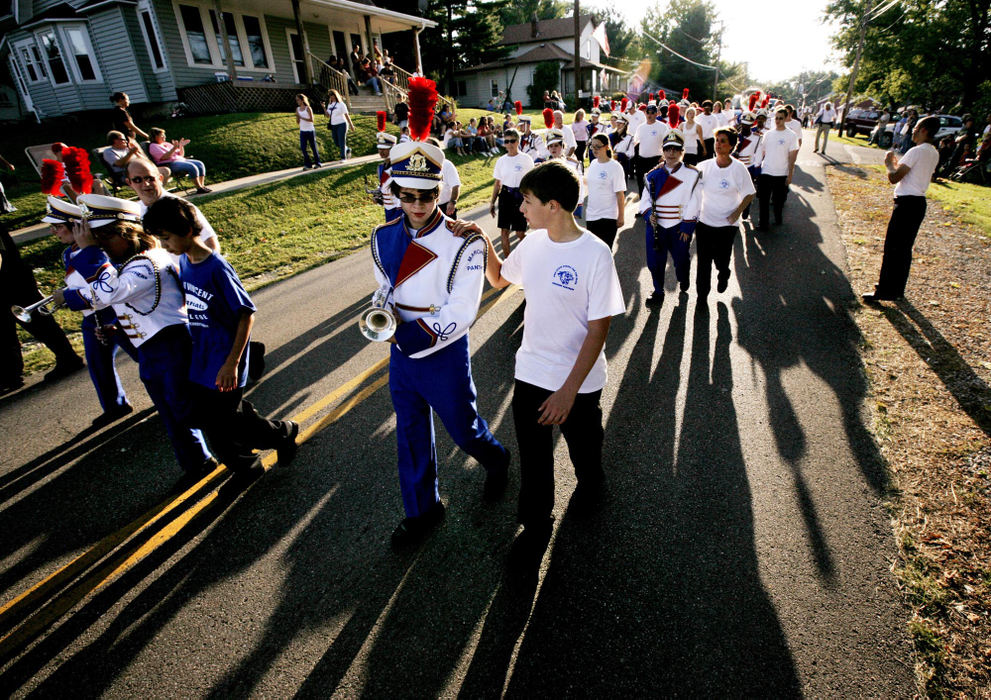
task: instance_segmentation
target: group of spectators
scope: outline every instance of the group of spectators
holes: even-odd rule
[[[382,94],[382,82],[394,83],[396,74],[395,66],[388,50],[381,50],[376,39],[372,41],[372,50],[367,54],[363,54],[360,45],[355,44],[347,59],[332,54],[328,59],[327,64],[347,76],[349,94],[354,95],[359,95],[359,86],[365,86],[371,88],[377,96]]]

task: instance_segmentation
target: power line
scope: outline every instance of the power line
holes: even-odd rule
[[[646,33],[643,33],[644,36],[650,39],[669,52],[681,59],[698,67],[717,71],[719,70],[717,66],[702,64],[684,56],[654,37]]]

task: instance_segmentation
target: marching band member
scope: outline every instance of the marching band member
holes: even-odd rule
[[[664,296],[663,283],[668,254],[670,254],[681,291],[687,292],[689,285],[691,237],[694,233],[701,204],[700,173],[695,167],[682,162],[684,140],[680,131],[673,130],[666,135],[662,144],[663,162],[648,173],[640,202],[640,212],[645,218],[647,264],[653,283],[653,292],[645,302],[648,307],[655,308],[662,306]]]
[[[747,167],[755,187],[758,187],[764,153],[762,134],[754,134],[751,129],[755,119],[752,113],[748,112],[741,116],[739,131],[739,137],[733,155]],[[749,203],[742,213],[743,220],[750,220],[750,207]]]
[[[112,309],[91,310],[84,308],[81,326],[86,361],[103,413],[92,422],[93,428],[101,428],[132,412],[133,408],[128,401],[115,366],[116,353],[121,347],[133,359],[137,359],[135,348],[124,334],[106,331],[118,321]],[[52,233],[60,242],[67,245],[62,254],[67,289],[86,290],[95,279],[99,271],[108,261],[106,254],[97,245],[81,250],[75,243],[72,227],[82,222],[82,211],[79,207],[49,194],[47,211],[41,222],[48,223]],[[101,339],[103,332],[108,334]]]
[[[542,137],[532,131],[531,118],[529,115],[520,115],[518,120],[519,124],[519,151],[529,156],[535,163],[546,159],[547,154]]]
[[[54,296],[74,310],[115,308],[120,325],[137,350],[140,376],[152,401],[163,420],[177,460],[188,476],[197,478],[211,472],[218,464],[207,448],[200,431],[189,427],[188,421],[192,408],[188,385],[191,356],[191,340],[184,294],[180,286],[178,273],[171,257],[159,244],[156,238],[142,229],[140,209],[137,202],[98,195],[80,195],[78,202],[83,214],[83,222],[74,229],[76,244],[84,250],[98,244],[111,258],[99,271],[94,281],[85,289],[59,290]]]
[[[759,205],[760,220],[757,229],[763,231],[770,230],[769,207],[773,212],[775,225],[780,225],[782,221],[784,201],[791,182],[799,148],[797,139],[793,131],[786,127],[787,111],[784,107],[779,107],[774,111],[775,128],[764,132],[763,137],[764,156],[761,165],[760,183],[757,194]]]
[[[468,331],[477,314],[484,279],[487,247],[484,234],[458,238],[448,229],[451,223],[436,206],[444,157],[442,150],[422,141],[428,134],[437,92],[433,81],[418,77],[410,81],[410,128],[415,141],[395,146],[391,152],[393,191],[400,200],[403,216],[374,230],[370,244],[378,289],[373,299],[390,299],[399,323],[391,340],[389,383],[397,421],[398,469],[405,516],[392,534],[393,545],[399,547],[417,542],[444,518],[445,508],[438,493],[437,460],[431,409],[436,412],[456,443],[481,463],[487,473],[483,495],[492,499],[502,495],[508,479],[509,452],[496,440],[477,411],[475,387],[471,376]]]
[[[615,128],[609,135],[610,144],[616,158],[623,166],[627,179],[631,178],[633,167],[633,160],[635,151],[632,137],[628,132],[628,125],[626,116],[622,114],[615,114],[613,118],[615,126]]]
[[[384,207],[385,221],[392,221],[402,214],[398,203],[391,191],[391,183],[389,153],[390,149],[396,145],[397,139],[394,135],[385,132],[385,118],[387,114],[383,111],[378,111],[377,116],[379,129],[376,135],[376,142],[378,153],[381,159],[377,166],[377,172],[379,185],[373,196],[376,203]]]
[[[656,104],[648,104],[645,112],[647,120],[636,129],[634,137],[634,141],[639,148],[636,166],[636,172],[639,191],[643,189],[643,177],[658,164],[661,158],[661,147],[664,138],[670,130],[667,124],[657,120],[658,109]]]
[[[581,163],[572,156],[566,155],[567,149],[566,131],[556,128],[551,128],[545,135],[546,142],[549,153],[549,160],[560,160],[575,172],[580,184],[578,204],[574,212],[575,217],[582,218],[582,205],[585,195]]]
[[[515,231],[519,241],[525,237],[527,222],[520,209],[523,199],[519,189],[519,183],[524,175],[535,166],[533,160],[528,154],[519,151],[520,133],[512,129],[504,133],[504,144],[507,152],[498,159],[494,168],[494,184],[490,204],[490,215],[496,217],[496,205],[498,201],[498,215],[497,224],[500,230],[503,251],[506,255],[510,249],[510,231]]]

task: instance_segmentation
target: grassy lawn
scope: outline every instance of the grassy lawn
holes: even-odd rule
[[[977,227],[985,237],[991,238],[991,199],[988,188],[980,185],[944,180],[931,184],[927,192],[928,199],[937,201],[942,204],[944,210],[957,216],[964,221]]]

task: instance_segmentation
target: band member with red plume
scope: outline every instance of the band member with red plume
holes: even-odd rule
[[[530,156],[534,163],[538,163],[546,160],[548,154],[542,136],[532,131],[531,124],[531,117],[528,115],[520,115],[519,120],[518,129],[520,134],[519,151]]]
[[[670,129],[668,125],[658,120],[658,109],[656,104],[649,104],[645,110],[646,121],[638,127],[634,135],[634,141],[639,147],[636,164],[636,174],[638,186],[638,191],[643,191],[644,176],[659,163],[662,153],[662,142]]]
[[[347,159],[351,154],[346,142],[348,131],[355,129],[346,104],[339,93],[334,89],[330,89],[327,94],[326,101],[322,103],[323,111],[329,119],[328,127],[331,131],[333,140],[338,149],[342,161]],[[383,133],[384,125],[378,131]]]
[[[437,208],[444,158],[443,150],[427,142],[437,96],[435,82],[418,76],[409,81],[410,129],[412,141],[396,145],[390,152],[393,192],[398,198],[404,215],[377,228],[372,234],[371,249],[378,288],[372,301],[391,310],[399,322],[391,339],[389,382],[397,422],[398,468],[405,517],[391,534],[394,547],[405,547],[421,541],[445,516],[445,507],[439,496],[432,410],[440,417],[455,443],[476,459],[487,472],[483,496],[497,499],[504,492],[508,477],[509,452],[496,440],[477,411],[475,387],[471,375],[468,333],[478,311],[485,274],[487,243],[482,233],[459,237],[450,232],[451,221]]]
[[[376,136],[377,151],[381,159],[377,167],[378,181],[378,186],[373,195],[374,201],[384,208],[386,222],[390,222],[401,216],[401,209],[398,201],[391,191],[391,178],[389,154],[392,147],[396,145],[398,139],[393,135],[385,132],[387,112],[380,111],[376,113],[378,130]]]

